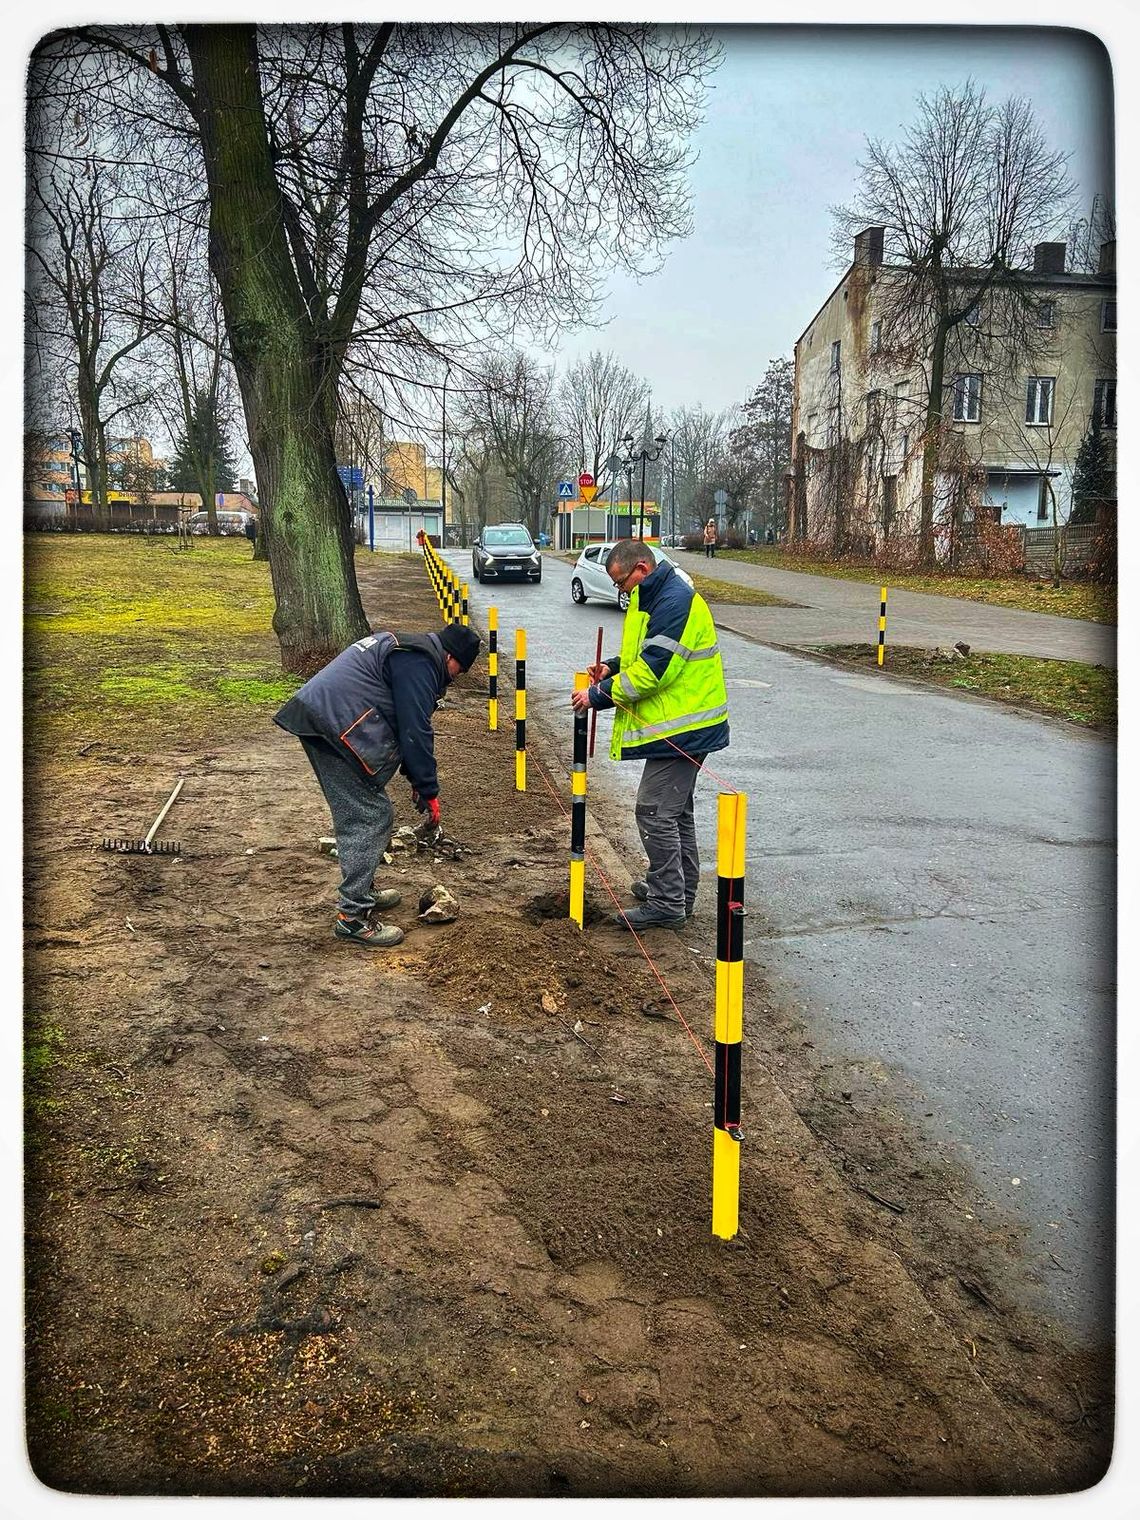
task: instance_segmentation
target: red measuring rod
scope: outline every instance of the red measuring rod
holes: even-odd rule
[[[593,757],[594,751],[597,717],[597,707],[591,707],[588,752],[589,758]],[[597,643],[595,669],[601,662],[603,634],[603,627],[599,626],[597,636]]]

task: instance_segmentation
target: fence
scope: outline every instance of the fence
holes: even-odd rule
[[[1060,530],[1063,574],[1071,574],[1086,567],[1092,555],[1097,529],[1091,525],[1062,526]],[[1022,528],[1026,572],[1030,574],[1050,574],[1053,568],[1054,536],[1052,528]]]

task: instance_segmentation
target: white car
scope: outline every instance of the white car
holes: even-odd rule
[[[629,592],[620,592],[607,574],[606,565],[609,555],[617,541],[607,541],[602,543],[588,545],[580,554],[573,568],[571,584],[571,593],[574,603],[583,604],[590,598],[617,604],[623,611],[629,606]],[[692,588],[693,584],[691,576],[658,548],[650,545],[650,549],[656,560],[670,563],[684,582]]]

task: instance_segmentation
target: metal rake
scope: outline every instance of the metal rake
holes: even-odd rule
[[[139,853],[151,855],[179,855],[181,848],[180,841],[167,841],[155,842],[154,836],[177,797],[183,785],[183,778],[179,778],[169,797],[148,832],[144,839],[104,838],[103,849],[119,853]]]

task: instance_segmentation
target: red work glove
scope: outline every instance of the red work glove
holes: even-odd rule
[[[420,797],[418,793],[413,793],[415,803],[417,811],[428,814],[432,824],[436,826],[440,826],[440,809],[438,797],[425,800]]]

